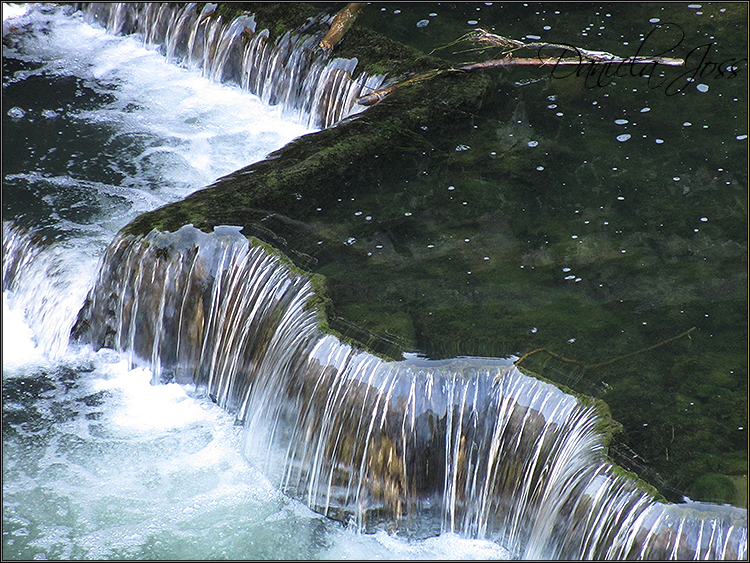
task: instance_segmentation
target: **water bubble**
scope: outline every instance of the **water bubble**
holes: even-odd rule
[[[356,242],[356,238],[354,237],[348,237],[344,242],[345,245],[352,245]]]
[[[702,222],[707,222],[708,220],[708,218],[706,217],[701,217],[700,220]]]
[[[448,190],[451,191],[455,190],[455,186],[451,186],[453,185],[449,186],[448,185]]]
[[[623,125],[628,123],[628,120],[624,119],[618,119],[614,121],[614,123],[619,125]]]
[[[425,19],[421,20],[416,23],[416,27],[420,28],[424,28],[425,27],[430,23],[429,20]]]
[[[540,36],[534,35],[526,35],[526,38],[532,40],[540,40],[541,38]]]
[[[537,171],[541,171],[544,170],[544,166],[537,166],[536,169]]]
[[[543,26],[543,30],[548,31],[552,29],[551,26],[547,25],[545,26]]]
[[[655,138],[655,143],[658,144],[663,144],[664,142],[664,140],[662,139],[657,138],[656,140]]]
[[[621,134],[623,135],[619,135],[616,137],[617,141],[623,142],[628,140],[632,137],[631,136],[630,134]]]
[[[687,7],[691,9],[699,9],[703,6],[699,4],[691,4],[687,6]]]
[[[649,112],[652,109],[648,107],[645,107],[641,109],[640,112],[643,113]]]
[[[686,127],[692,126],[692,123],[687,121],[682,124],[685,128]]]
[[[621,201],[625,200],[625,197],[621,196],[619,196],[618,195],[617,200]]]
[[[529,332],[534,333],[536,333],[538,331],[537,327],[532,327]]]
[[[679,181],[680,179],[680,177],[678,176],[676,176],[672,178],[674,182],[675,181]]]
[[[563,270],[561,271],[566,272],[568,272],[572,269],[568,267],[565,267],[561,269]]]
[[[748,135],[744,134],[745,135],[740,135],[735,137],[737,141],[738,140],[744,140],[748,138]]]
[[[399,9],[395,10],[392,12],[396,15],[400,14],[401,12],[401,10],[397,10]]]
[[[696,87],[697,90],[701,92],[706,92],[709,90],[709,86],[705,84],[698,84]]]
[[[653,23],[658,23],[660,20],[660,18],[652,18],[648,20],[650,21],[648,22]]]
[[[478,24],[478,21],[476,20],[469,20],[468,19],[467,24],[473,26]]]
[[[461,152],[459,151],[465,151],[470,149],[470,146],[462,144],[463,145],[460,145],[456,146],[455,151]]]
[[[412,212],[406,212],[405,211],[404,216],[412,216]]]
[[[18,107],[12,107],[7,113],[8,116],[15,119],[20,119],[24,117],[26,113],[22,108]]]
[[[434,12],[431,13],[427,15],[430,17],[436,17],[438,14]]]
[[[536,141],[530,141],[526,144],[530,147],[534,147],[538,146],[539,143]]]

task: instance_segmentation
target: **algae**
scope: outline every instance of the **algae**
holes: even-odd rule
[[[735,122],[747,117],[746,84],[725,79],[710,81],[711,97],[696,91],[670,97],[630,75],[605,88],[587,88],[584,77],[556,79],[547,71],[517,70],[447,74],[400,88],[374,107],[330,129],[299,138],[261,162],[238,171],[181,201],[137,218],[124,230],[132,234],[175,229],[189,222],[208,232],[217,224],[235,224],[286,254],[299,269],[316,275],[325,314],[321,326],[389,358],[411,350],[436,358],[464,355],[518,356],[541,346],[589,365],[644,349],[696,327],[689,337],[605,367],[587,370],[548,358],[532,357],[526,369],[578,394],[606,401],[613,416],[602,416],[611,459],[655,485],[671,500],[710,490],[699,481],[703,475],[746,475],[747,469],[747,256],[746,147]],[[443,61],[397,44],[404,40],[427,50],[428,39],[391,23],[395,6],[385,4],[389,20],[376,3],[367,7],[333,55],[359,58],[363,69],[396,77],[452,63],[460,56],[446,52]],[[556,15],[552,6],[481,7],[504,35],[522,37],[540,11],[561,31],[555,40],[581,41],[569,31],[592,20],[629,22],[633,17],[610,5],[611,20],[592,5]],[[670,18],[699,36],[731,34],[742,13],[713,10],[705,32],[683,8],[663,6]],[[470,18],[468,6],[449,6],[424,29],[435,34],[432,47],[446,43],[447,30],[457,30],[456,17]],[[583,47],[622,52],[622,43],[602,34]],[[420,18],[425,6],[404,4],[398,17]],[[728,41],[716,47],[727,60],[733,55]],[[446,10],[455,17],[441,29],[437,20]],[[636,9],[647,20],[648,6]]]

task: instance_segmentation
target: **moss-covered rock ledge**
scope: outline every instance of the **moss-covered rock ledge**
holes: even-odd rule
[[[668,497],[746,504],[747,444],[747,316],[746,175],[709,181],[718,169],[734,170],[732,162],[746,161],[746,150],[717,141],[700,147],[710,154],[689,173],[681,162],[683,129],[672,134],[675,108],[692,111],[692,122],[709,110],[690,108],[691,99],[650,96],[648,118],[673,152],[656,160],[653,140],[618,142],[613,129],[626,107],[639,115],[646,102],[635,78],[604,90],[585,89],[576,79],[542,80],[549,70],[514,69],[447,74],[399,88],[378,104],[332,128],[299,138],[266,159],[232,174],[181,201],[140,216],[124,229],[129,234],[144,234],[153,229],[174,231],[189,223],[209,233],[217,225],[242,225],[245,236],[258,238],[284,253],[300,268],[325,280],[328,328],[384,356],[396,358],[404,351],[417,351],[432,358],[523,355],[542,347],[576,362],[562,362],[543,353],[530,355],[521,366],[576,392],[605,400],[625,431],[613,441],[612,454],[619,463],[655,484]],[[446,67],[446,62],[382,37],[359,23],[385,18],[376,6],[359,18],[332,55],[359,59],[358,71],[398,76]],[[231,5],[232,9],[256,12],[257,25],[281,32],[305,24],[320,9],[332,14],[343,5],[292,5],[284,18],[282,5]],[[727,81],[723,97],[714,97],[717,115],[729,115],[725,100],[745,98]],[[497,23],[521,6],[497,7]],[[417,22],[420,7],[399,6]],[[461,29],[440,34],[447,44]],[[695,188],[677,190],[675,177]],[[434,18],[430,30],[450,19]],[[711,125],[702,135],[721,130]]]
[[[246,236],[253,236],[281,250],[299,267],[310,272],[362,260],[361,252],[346,243],[351,239],[335,211],[338,203],[351,201],[381,185],[388,199],[394,187],[423,177],[428,162],[450,150],[453,137],[471,129],[472,118],[482,107],[484,95],[492,82],[486,74],[475,72],[446,75],[403,87],[375,106],[332,128],[301,137],[261,161],[220,179],[212,185],[180,201],[140,216],[122,230],[127,234],[145,234],[153,229],[173,231],[188,223],[209,233],[216,225],[242,225]],[[359,59],[356,72],[381,73],[400,78],[446,67],[446,62],[400,44],[355,24],[336,48],[332,56]],[[232,3],[219,5],[218,11],[225,20],[245,12],[255,14],[259,29],[269,28],[276,37],[289,30],[305,28],[307,33],[325,33],[325,27],[311,28],[308,22],[322,10],[310,4]],[[415,346],[399,327],[392,331],[384,326],[374,326],[355,315],[335,313],[331,324],[348,339],[352,339],[380,354],[396,358]]]

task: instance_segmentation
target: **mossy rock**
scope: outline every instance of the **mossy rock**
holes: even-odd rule
[[[153,229],[174,230],[189,222],[209,233],[216,224],[242,225],[246,236],[256,236],[288,256],[303,271],[319,274],[326,314],[320,326],[394,359],[403,351],[417,351],[433,357],[522,355],[542,346],[579,363],[564,363],[537,353],[522,365],[575,391],[604,399],[625,428],[616,445],[630,447],[615,460],[657,486],[677,502],[704,473],[743,475],[747,469],[746,190],[722,192],[696,172],[691,185],[713,186],[710,191],[680,194],[656,180],[668,169],[689,180],[681,165],[667,159],[658,170],[634,164],[649,155],[635,152],[630,162],[615,158],[624,145],[612,145],[596,126],[584,136],[544,116],[554,89],[572,85],[570,111],[590,107],[589,95],[574,81],[551,81],[552,91],[517,88],[505,73],[483,71],[474,73],[448,73],[400,88],[368,110],[331,128],[299,138],[264,160],[236,172],[183,200],[134,219],[125,232],[142,235]],[[355,23],[332,55],[359,58],[361,70],[395,76],[445,67],[445,62],[389,40]],[[273,27],[274,6],[246,4],[244,9],[256,12],[259,27]],[[722,216],[691,231],[697,219],[691,202],[700,198],[707,216]],[[626,205],[614,201],[613,185],[633,186]],[[301,11],[333,13],[344,4],[298,7]],[[522,102],[532,128],[512,124]],[[699,324],[698,329],[654,352],[653,347]],[[286,19],[292,28],[303,24],[308,16],[301,12]],[[597,369],[580,368],[620,357],[626,359]],[[710,489],[698,487],[690,497],[702,501]],[[658,100],[652,99],[650,116],[657,116]],[[508,134],[520,135],[520,142],[508,143]],[[732,186],[747,184],[732,178]]]
[[[690,487],[688,491],[691,497],[698,498],[711,502],[731,504],[735,502],[736,496],[736,489],[734,484],[728,476],[715,473],[707,473],[698,478]]]

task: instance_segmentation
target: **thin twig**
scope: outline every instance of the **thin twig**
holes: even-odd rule
[[[513,363],[517,366],[523,361],[536,353],[543,352],[555,359],[565,363],[577,365],[586,370],[597,369],[614,363],[619,361],[645,352],[650,351],[689,335],[693,331],[697,328],[693,327],[682,334],[675,336],[656,344],[603,362],[592,364],[586,364],[577,360],[570,359],[555,353],[545,348],[538,348],[526,353],[520,358]]]

